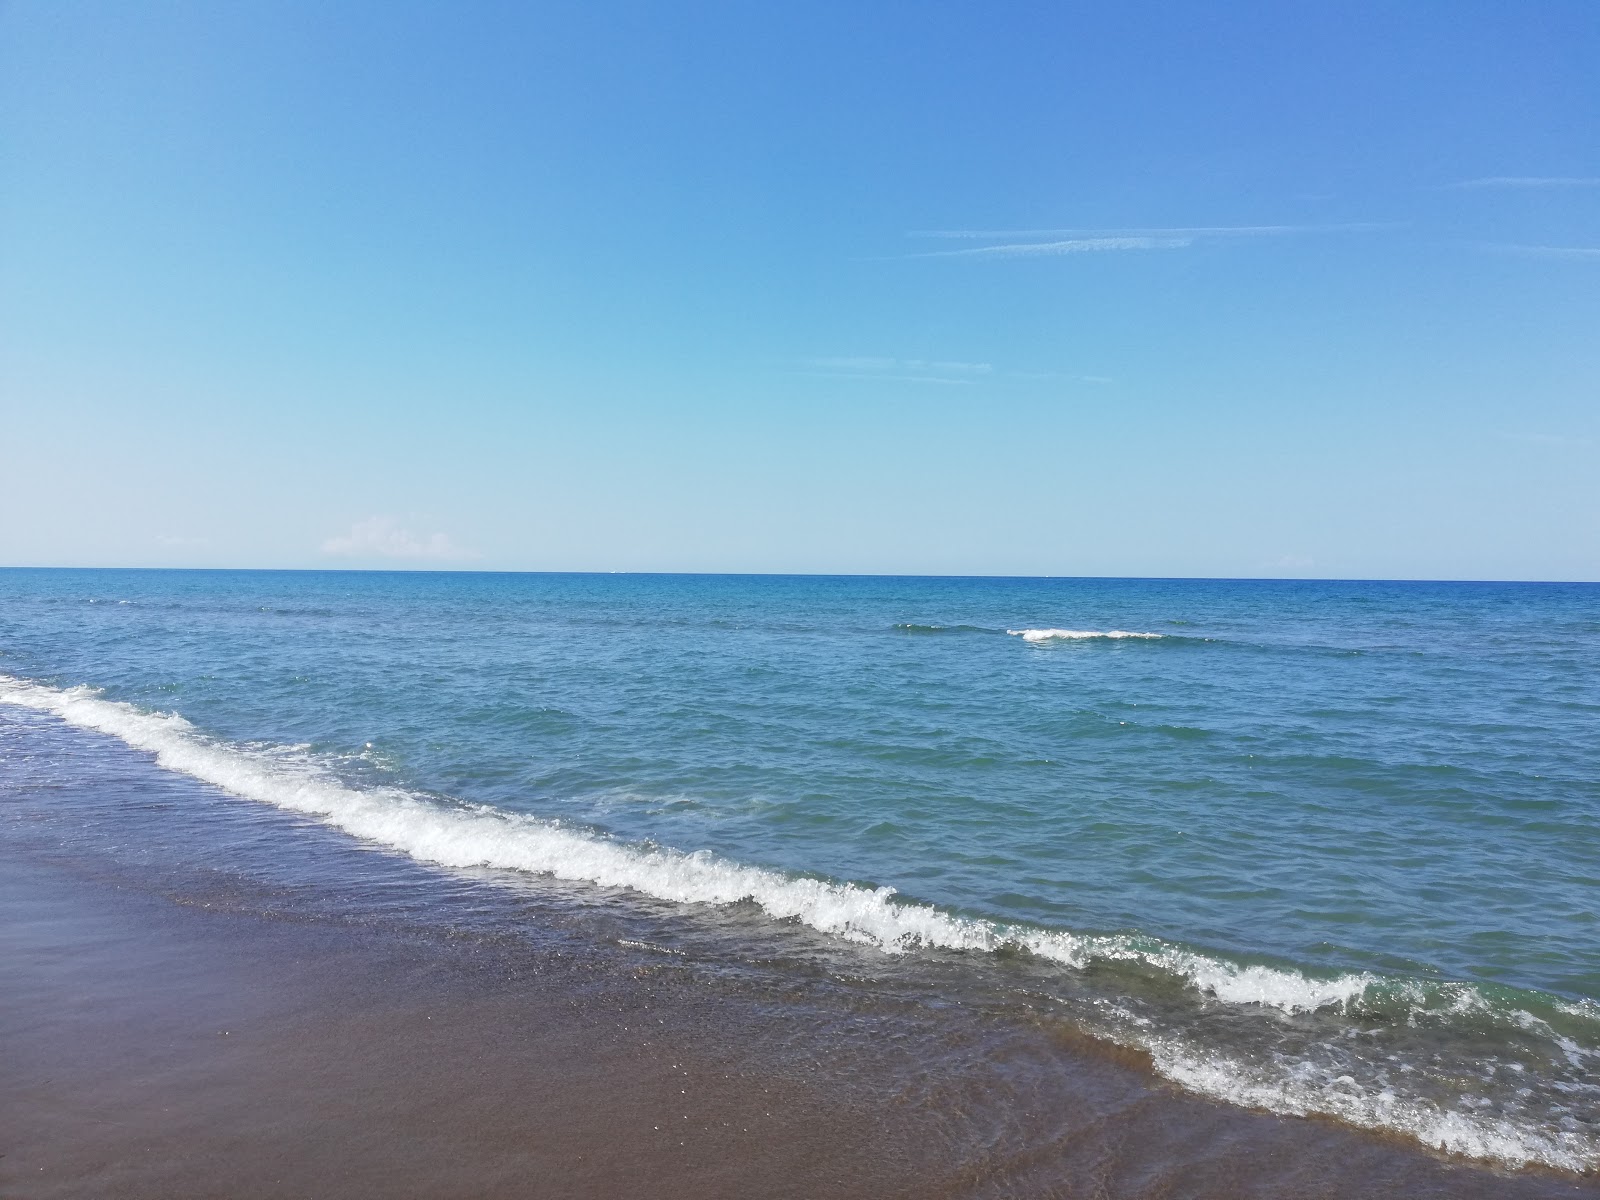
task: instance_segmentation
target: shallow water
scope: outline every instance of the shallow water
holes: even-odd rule
[[[913,972],[923,987],[978,988],[1146,1052],[1169,1079],[1206,1094],[1280,1112],[1321,1112],[1481,1157],[1583,1170],[1600,1164],[1600,923],[1600,586],[1560,585],[177,572],[0,571],[0,700],[117,736],[175,769],[456,871],[467,887],[504,887],[490,868],[603,887],[729,917],[709,935],[732,957],[754,952],[740,922],[792,921],[858,958],[831,967]],[[277,825],[259,849],[294,877],[301,845]]]

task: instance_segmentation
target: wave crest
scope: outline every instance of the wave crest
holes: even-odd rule
[[[314,817],[356,837],[397,850],[423,862],[457,868],[486,867],[547,875],[561,880],[630,889],[664,900],[693,904],[753,903],[773,919],[797,921],[830,936],[897,955],[917,948],[979,952],[1018,951],[1079,971],[1098,963],[1125,963],[1174,977],[1210,1001],[1241,1010],[1268,1009],[1287,1015],[1335,1012],[1409,1024],[1471,1013],[1539,1032],[1572,1056],[1595,1057],[1529,1012],[1494,1001],[1473,984],[1389,979],[1365,971],[1322,978],[1293,969],[1233,962],[1153,937],[1133,934],[1094,935],[997,923],[899,899],[895,889],[791,875],[729,861],[710,852],[634,845],[486,805],[445,803],[396,787],[351,788],[302,747],[241,746],[211,738],[178,714],[155,713],[103,698],[88,686],[61,689],[0,675],[0,701],[48,713],[153,754],[159,766],[208,782],[238,796]],[[1437,1108],[1428,1101],[1357,1086],[1345,1075],[1319,1074],[1309,1061],[1250,1065],[1193,1046],[1135,1019],[1110,1035],[1151,1052],[1157,1071],[1185,1087],[1239,1104],[1289,1114],[1323,1113],[1369,1128],[1395,1129],[1442,1149],[1517,1165],[1535,1162],[1577,1172],[1600,1168],[1600,1149],[1589,1136],[1518,1127],[1496,1117]],[[1586,1003],[1551,1007],[1579,1024],[1600,1023],[1600,1011]],[[1153,634],[1022,631],[1076,637],[1157,637]]]
[[[1100,631],[1047,628],[1039,629],[1006,630],[1009,635],[1022,637],[1024,641],[1035,643],[1059,640],[1136,639],[1158,640],[1165,636],[1157,633],[1119,630]]]

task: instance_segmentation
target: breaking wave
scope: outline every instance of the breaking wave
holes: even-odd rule
[[[1039,629],[1006,630],[1009,635],[1022,637],[1025,641],[1034,643],[1061,640],[1129,639],[1161,639],[1164,635],[1156,633],[1118,630],[1100,631],[1049,628]]]
[[[1454,1109],[1403,1094],[1391,1086],[1360,1086],[1350,1075],[1310,1057],[1289,1063],[1251,1064],[1228,1055],[1198,1053],[1180,1038],[1155,1037],[1141,1041],[1158,1072],[1192,1091],[1244,1107],[1295,1116],[1332,1116],[1363,1129],[1407,1135],[1424,1145],[1444,1152],[1521,1167],[1534,1163],[1581,1173],[1595,1171],[1600,1161],[1592,1135],[1577,1129],[1553,1128],[1506,1116]]]
[[[1569,1004],[1546,996],[1543,1017],[1469,983],[1427,982],[1359,972],[1320,977],[1289,968],[1240,963],[1146,935],[1091,935],[966,917],[897,897],[895,889],[820,879],[740,864],[712,854],[633,844],[486,805],[443,801],[393,786],[352,787],[302,747],[242,746],[211,737],[177,714],[145,711],[82,686],[62,689],[0,675],[0,701],[47,713],[153,754],[158,764],[246,798],[304,815],[426,863],[455,868],[489,867],[625,889],[684,904],[754,903],[772,919],[797,921],[827,935],[896,955],[920,949],[1020,953],[1076,971],[1119,964],[1177,982],[1199,1002],[1237,1012],[1278,1013],[1278,1019],[1336,1015],[1410,1028],[1471,1018],[1532,1033],[1564,1055],[1580,1079],[1592,1075],[1600,1013],[1592,1003]],[[1403,1132],[1432,1147],[1518,1166],[1533,1163],[1579,1172],[1600,1169],[1600,1147],[1589,1127],[1551,1128],[1547,1122],[1449,1106],[1399,1091],[1379,1076],[1357,1083],[1338,1061],[1320,1062],[1315,1053],[1240,1057],[1135,1014],[1103,1025],[1099,1032],[1149,1052],[1158,1072],[1189,1089],[1239,1104],[1285,1114],[1326,1114],[1363,1127]],[[1141,633],[1017,630],[1025,639],[1158,636]],[[1587,1046],[1553,1029],[1551,1020],[1585,1027]]]

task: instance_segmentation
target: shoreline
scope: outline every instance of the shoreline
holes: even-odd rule
[[[945,1008],[821,979],[745,987],[691,961],[568,937],[499,939],[402,930],[357,918],[342,924],[251,901],[213,903],[205,890],[146,879],[136,866],[64,849],[22,826],[21,805],[9,805],[0,852],[4,971],[0,979],[0,1192],[29,1200],[96,1194],[130,1197],[473,1196],[821,1196],[1348,1197],[1543,1197],[1596,1195],[1598,1181],[1535,1170],[1502,1173],[1328,1121],[1272,1117],[1177,1091],[1123,1056],[1043,1018],[1032,1024],[958,1005]],[[179,785],[150,765],[131,763],[155,791]]]

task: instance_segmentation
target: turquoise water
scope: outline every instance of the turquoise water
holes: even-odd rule
[[[1321,1111],[1494,1157],[1592,1168],[1600,1122],[1600,920],[1600,585],[11,570],[0,578],[0,697],[115,735],[233,793],[295,809],[428,862],[538,871],[703,906],[753,899],[766,913],[878,953],[1001,950],[1030,962],[1027,987],[1098,988],[1082,1019],[1095,1031],[1152,1051],[1158,1069],[1194,1089],[1281,1111]]]

